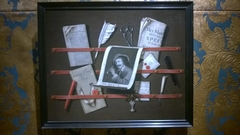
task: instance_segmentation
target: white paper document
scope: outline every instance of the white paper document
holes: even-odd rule
[[[87,34],[86,25],[84,24],[81,24],[77,25],[65,26],[61,29],[63,29],[64,38],[65,40],[66,48],[89,48],[89,43]],[[93,63],[91,53],[89,52],[68,52],[69,61],[70,65],[70,67],[80,66],[84,65],[91,64]]]
[[[150,82],[146,81],[136,81],[135,83],[134,90],[136,93],[141,94],[150,94]],[[148,98],[140,98],[141,101],[150,101],[150,99]]]
[[[160,66],[160,63],[156,60],[152,54],[149,54],[139,65],[139,69],[142,70],[154,70]],[[146,78],[151,74],[149,73],[142,73],[142,75],[145,79]]]
[[[98,87],[94,87],[94,89],[92,84],[94,84],[97,82],[95,74],[93,69],[91,65],[87,65],[77,69],[70,71],[70,76],[73,78],[71,79],[77,82],[76,88],[78,96],[79,95],[93,95],[92,91],[94,90],[98,90],[99,94],[102,94],[101,88]],[[80,100],[84,113],[86,114],[100,109],[106,107],[106,104],[105,99],[82,99],[84,100]]]
[[[147,48],[152,47],[161,47],[164,34],[165,30],[167,25],[159,21],[152,18],[146,17],[142,19],[140,25],[140,30],[139,32],[138,45],[136,46],[141,47]],[[150,54],[151,54],[156,58],[154,59],[158,60],[159,54],[159,52],[157,51],[143,51],[141,58],[144,59]]]

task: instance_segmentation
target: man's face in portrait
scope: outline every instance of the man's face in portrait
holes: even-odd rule
[[[117,58],[115,61],[115,64],[118,69],[121,69],[124,65],[123,60],[121,58]]]

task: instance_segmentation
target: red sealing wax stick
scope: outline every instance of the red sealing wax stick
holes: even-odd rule
[[[72,95],[74,91],[75,86],[77,82],[73,80],[70,87],[68,95]],[[70,99],[67,99],[64,106],[64,108],[66,111],[70,103]]]

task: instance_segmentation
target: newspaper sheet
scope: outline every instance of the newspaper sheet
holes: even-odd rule
[[[146,17],[142,19],[140,24],[140,28],[138,42],[138,47],[145,47],[143,48],[152,47],[161,47],[164,34],[165,30],[167,26],[166,24],[152,18]],[[157,61],[160,53],[157,51],[144,51],[142,54],[141,58],[144,59],[150,54],[152,54]]]

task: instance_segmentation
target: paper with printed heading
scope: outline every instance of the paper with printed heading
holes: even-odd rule
[[[152,18],[146,17],[142,19],[140,25],[140,30],[139,32],[138,45],[136,46],[141,47],[147,48],[152,47],[161,47],[164,34],[165,30],[167,25],[166,24]],[[150,54],[152,54],[155,58],[157,61],[159,56],[159,51],[143,51],[141,58],[144,59]]]

